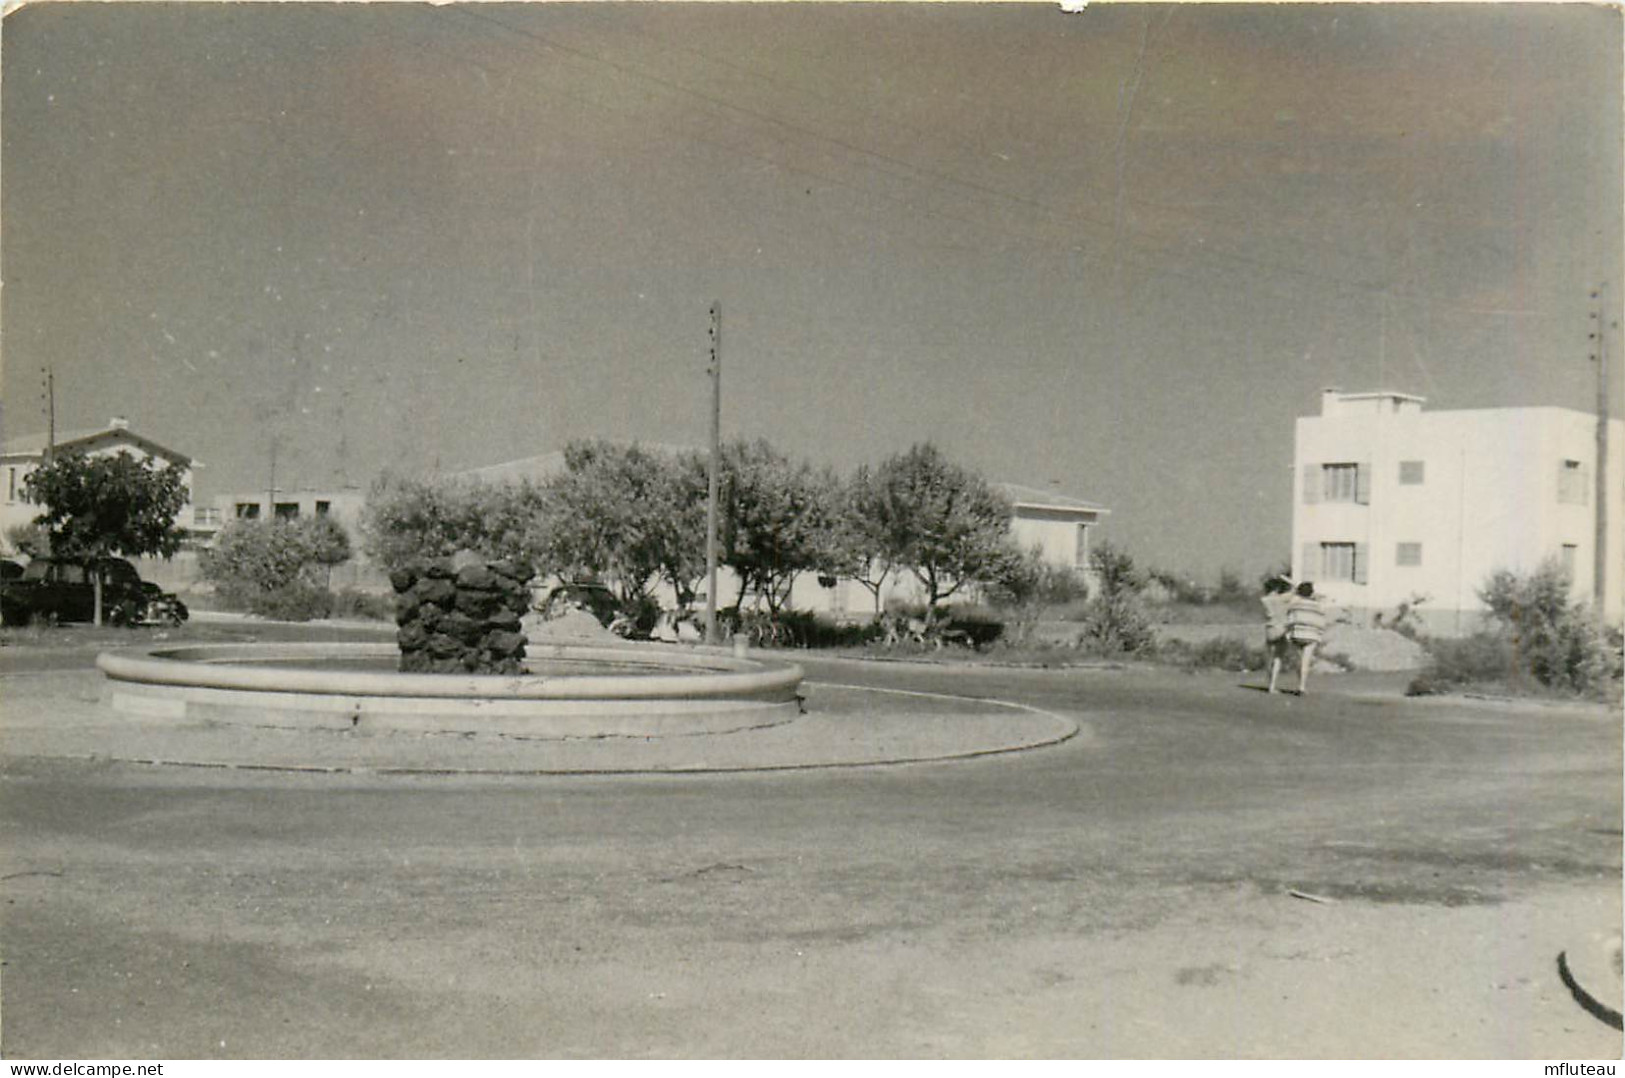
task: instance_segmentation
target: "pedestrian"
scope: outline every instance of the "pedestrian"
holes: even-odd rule
[[[1298,695],[1302,696],[1306,693],[1308,677],[1316,651],[1323,638],[1326,621],[1324,606],[1315,595],[1313,582],[1305,581],[1299,584],[1287,607],[1287,634],[1290,641],[1301,649]]]
[[[1291,599],[1292,585],[1285,576],[1272,576],[1265,581],[1261,603],[1264,609],[1265,623],[1265,644],[1269,665],[1268,693],[1277,693],[1277,680],[1283,661],[1290,652],[1291,646],[1287,630],[1287,612]]]

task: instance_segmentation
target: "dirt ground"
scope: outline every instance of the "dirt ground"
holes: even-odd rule
[[[978,760],[775,774],[486,778],[171,768],[11,755],[0,774],[4,1051],[8,1058],[638,1057],[1619,1058],[1622,1036],[1578,1007],[1557,976],[1556,954],[1620,923],[1621,732],[1617,716],[1594,710],[1405,701],[1352,679],[1305,699],[1267,697],[1230,679],[1165,672],[1004,671],[809,662],[812,679],[1015,700],[1073,715],[1089,734],[1046,749]]]

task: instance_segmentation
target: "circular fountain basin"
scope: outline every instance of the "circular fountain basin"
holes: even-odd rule
[[[101,653],[96,662],[107,678],[104,700],[122,713],[161,719],[362,731],[395,730],[536,737],[666,736],[725,732],[786,722],[798,715],[802,668],[790,663],[735,655],[715,649],[678,650],[659,645],[532,645],[524,676],[401,673],[394,668],[400,655],[394,643],[372,643],[266,643],[157,646]]]

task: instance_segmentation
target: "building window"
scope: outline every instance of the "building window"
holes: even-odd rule
[[[275,503],[274,510],[275,517],[280,520],[291,520],[299,517],[299,506],[297,502]]]
[[[194,508],[194,526],[216,526],[220,524],[220,512],[217,508],[198,506]]]
[[[1587,470],[1580,460],[1566,459],[1560,463],[1558,479],[1558,503],[1564,504],[1586,505],[1589,499],[1589,486]]]
[[[1089,565],[1089,546],[1088,533],[1089,525],[1081,523],[1077,525],[1075,542],[1074,567],[1078,569],[1087,569]]]
[[[1367,584],[1368,555],[1365,544],[1348,542],[1306,543],[1303,558],[1303,571],[1307,579],[1318,581],[1346,582],[1358,584]]]
[[[1317,465],[1310,464],[1304,465],[1303,500],[1307,505],[1320,501],[1369,504],[1370,490],[1370,465],[1351,462],[1336,462]]]
[[[331,502],[326,500],[317,500],[314,507],[315,515],[319,517],[324,517],[330,514],[331,508]]]
[[[1425,462],[1418,460],[1411,460],[1399,462],[1399,485],[1420,485],[1424,484],[1425,468]]]
[[[257,520],[260,515],[260,505],[256,502],[237,502],[234,507],[235,517],[239,519]]]
[[[1578,553],[1578,544],[1563,544],[1561,550],[1561,568],[1567,578],[1572,582],[1575,578]]]
[[[1323,465],[1323,500],[1330,502],[1354,502],[1358,487],[1358,464],[1339,463]]]
[[[1405,567],[1415,567],[1422,565],[1422,544],[1418,542],[1399,542],[1396,547],[1396,566]]]
[[[14,502],[16,499],[17,487],[17,469],[14,467],[8,469],[8,502]]]

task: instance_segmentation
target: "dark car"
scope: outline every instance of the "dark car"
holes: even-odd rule
[[[47,621],[93,621],[95,613],[95,573],[102,576],[104,621],[114,624],[168,623],[178,625],[188,618],[187,606],[175,596],[142,579],[130,562],[119,558],[98,559],[87,563],[51,558],[34,558],[18,577],[5,580],[0,596],[0,616],[7,625],[25,624],[36,618]]]
[[[621,604],[612,591],[604,585],[593,583],[563,583],[552,588],[536,607],[543,617],[550,620],[561,616],[572,607],[582,609],[591,614],[605,627],[612,624],[621,611]]]
[[[592,615],[599,623],[617,636],[635,638],[647,638],[652,630],[659,612],[658,606],[647,601],[628,607],[605,585],[594,582],[566,582],[551,588],[535,608],[549,621],[562,616],[571,608],[578,608]]]

